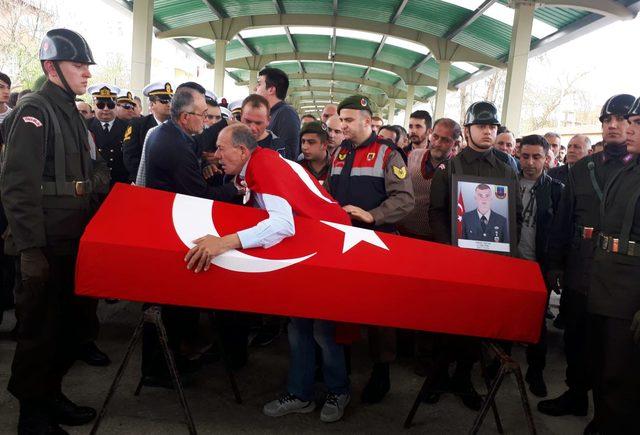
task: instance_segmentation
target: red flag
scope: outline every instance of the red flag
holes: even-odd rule
[[[246,170],[245,178],[249,191],[265,194],[275,195],[286,199],[292,207],[294,215],[304,217],[350,225],[350,219],[346,213],[314,177],[309,174],[301,165],[283,158],[275,151],[259,147],[253,151]]]
[[[230,251],[214,259],[208,272],[196,274],[186,269],[184,257],[192,240],[205,234],[226,235],[251,226],[266,218],[267,213],[262,210],[117,183],[85,231],[81,240],[76,272],[76,293],[86,296],[321,319],[529,342],[538,341],[547,294],[537,263],[508,257],[421,241],[332,222],[295,217],[296,234],[268,249],[258,248]],[[99,273],[107,268],[111,273]]]
[[[458,238],[462,237],[462,222],[463,216],[465,213],[464,201],[463,200],[462,192],[460,192],[458,197],[457,208],[457,232]]]

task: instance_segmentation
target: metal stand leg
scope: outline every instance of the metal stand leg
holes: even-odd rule
[[[428,375],[423,384],[404,423],[404,428],[408,429],[411,427],[413,419],[417,411],[427,392],[430,391],[432,383],[434,378]]]
[[[495,397],[491,402],[491,405],[497,430],[500,435],[504,433],[501,421],[495,401]],[[482,373],[483,377],[488,393],[491,389],[491,384],[489,379],[487,375],[485,359],[483,354],[480,360],[481,361]]]
[[[216,317],[214,313],[210,312],[209,314],[209,318],[212,325],[217,325],[214,332],[216,340],[220,350],[222,360],[230,382],[231,386],[237,404],[242,404],[242,401],[240,393],[236,383],[235,376],[231,368],[229,359],[226,353],[225,347],[221,337],[220,327]]]
[[[158,334],[158,338],[162,348],[173,383],[178,395],[186,420],[190,435],[197,435],[197,433],[193,419],[185,397],[172,354],[169,348],[167,336],[161,317],[161,312],[159,306],[152,306],[145,311],[141,320],[135,330],[124,358],[118,370],[110,388],[106,398],[90,433],[92,435],[96,434],[103,419],[106,414],[107,407],[115,392],[123,375],[124,371],[128,365],[134,349],[141,336],[145,322],[150,322],[154,324]],[[135,396],[139,395],[142,385],[141,379],[136,389]]]

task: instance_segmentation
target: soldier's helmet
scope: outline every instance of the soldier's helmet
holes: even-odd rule
[[[465,115],[464,126],[477,125],[499,125],[501,124],[496,106],[492,103],[488,101],[479,101],[481,102],[476,102],[470,105]]]
[[[619,94],[611,97],[606,101],[601,110],[600,116],[599,118],[600,122],[603,122],[604,118],[611,115],[626,116],[628,113],[635,100],[634,96],[627,94]]]
[[[81,35],[69,29],[60,28],[48,31],[42,40],[39,52],[39,57],[40,61],[68,61],[94,65],[95,63],[91,50],[86,41]]]
[[[625,116],[627,119],[632,116],[640,116],[640,96],[639,98],[635,100],[635,101]]]

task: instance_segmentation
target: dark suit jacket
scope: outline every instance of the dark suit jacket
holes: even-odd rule
[[[129,125],[130,130],[127,130],[123,143],[123,151],[124,163],[129,173],[130,181],[135,181],[140,163],[144,140],[148,131],[149,130],[157,125],[157,123],[153,115],[151,114],[143,117],[132,119]]]
[[[200,148],[194,139],[183,132],[173,121],[169,120],[161,125],[151,133],[147,141],[146,156],[146,186],[152,188],[204,198],[233,202],[239,198],[237,190],[232,183],[221,186],[212,186],[207,184],[203,177],[200,160]]]
[[[563,184],[566,185],[568,179],[569,171],[569,166],[565,164],[565,165],[555,167],[549,170],[547,174],[553,179],[559,181]]]
[[[103,123],[94,117],[89,123],[89,130],[94,134],[96,143],[97,149],[101,156],[106,162],[111,171],[111,186],[116,182],[129,182],[129,177],[128,172],[124,164],[123,158],[122,143],[125,131],[128,125],[127,122],[116,118],[108,134],[104,134]]]
[[[462,218],[462,239],[494,242],[505,243],[509,243],[509,235],[507,221],[505,217],[492,210],[486,228],[486,232],[483,232],[481,222],[476,208],[474,210],[465,213]]]

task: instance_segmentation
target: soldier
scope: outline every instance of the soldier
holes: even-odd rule
[[[451,244],[451,195],[452,189],[451,180],[452,174],[468,175],[515,180],[517,192],[519,190],[517,174],[507,162],[506,154],[492,148],[496,138],[498,126],[500,125],[496,107],[490,102],[483,101],[474,103],[467,109],[464,126],[464,134],[468,140],[468,145],[460,153],[440,167],[434,175],[431,187],[431,197],[429,211],[429,219],[435,242]],[[448,372],[448,361],[445,366],[436,368],[435,381],[436,386],[448,386],[460,396],[466,407],[479,411],[482,401],[471,381],[471,371],[479,353],[478,341],[464,337],[448,337],[443,339],[444,345],[452,350],[456,361],[456,369],[450,383]],[[516,198],[518,233],[520,228],[522,207],[520,198]],[[439,394],[434,394],[427,398],[428,403],[436,403],[439,398]],[[441,349],[444,354],[447,350]]]
[[[632,95],[623,94],[610,97],[602,108],[600,117],[603,133],[604,151],[587,156],[578,161],[571,167],[563,196],[550,238],[548,254],[549,258],[549,272],[547,276],[550,288],[560,285],[563,290],[564,348],[567,361],[566,378],[568,390],[557,398],[539,402],[538,410],[545,414],[555,416],[569,415],[586,416],[588,411],[588,390],[592,387],[587,370],[588,363],[586,333],[587,325],[587,293],[597,237],[600,230],[600,205],[603,190],[611,177],[631,160],[625,145],[628,122],[624,117],[635,100]]]
[[[333,156],[329,178],[324,186],[349,215],[354,226],[394,233],[396,232],[395,224],[403,218],[413,209],[414,201],[413,190],[406,166],[400,154],[391,142],[377,137],[371,126],[372,112],[371,103],[365,96],[354,95],[342,101],[338,107],[338,113],[342,122],[345,139]],[[368,329],[370,349],[374,364],[372,375],[363,392],[362,399],[364,403],[376,403],[382,400],[390,388],[389,363],[395,359],[396,343],[396,332],[393,328],[371,327]]]
[[[588,294],[589,332],[589,345],[594,370],[593,374],[594,418],[584,433],[623,434],[637,433],[640,426],[640,307],[640,179],[640,99],[637,99],[626,116],[630,123],[627,132],[627,148],[632,158],[626,166],[612,177],[604,190],[600,213],[600,234],[593,262],[591,283]]]
[[[116,103],[116,117],[121,120],[126,122],[128,124],[131,119],[138,117],[136,110],[136,106],[137,104],[132,93],[126,89],[121,89],[117,96]]]
[[[123,143],[123,156],[124,164],[128,172],[129,181],[135,181],[138,171],[145,137],[150,129],[166,121],[170,116],[170,105],[173,92],[171,84],[165,81],[148,84],[143,90],[143,94],[149,98],[150,106],[149,105],[150,114],[144,117],[132,119],[124,134]]]
[[[115,108],[117,95],[121,92],[119,88],[112,85],[100,84],[89,87],[88,92],[93,96],[96,108],[95,117],[88,123],[89,129],[94,136],[98,152],[107,164],[111,172],[111,186],[117,182],[128,182],[129,177],[123,161],[122,148],[123,137],[127,128],[127,122],[116,117],[116,113]]]
[[[92,214],[91,192],[108,188],[108,170],[98,155],[92,161],[87,128],[75,105],[75,96],[86,93],[86,85],[91,76],[89,68],[94,62],[90,49],[83,37],[67,28],[48,31],[42,42],[38,55],[47,80],[39,91],[24,97],[5,123],[7,138],[2,171],[1,190],[3,204],[9,223],[9,234],[5,241],[5,247],[21,257],[22,284],[16,295],[16,313],[20,326],[8,389],[20,401],[19,434],[67,433],[57,425],[83,425],[95,418],[95,409],[75,405],[61,393],[61,381],[75,359],[75,348],[85,333],[77,324],[83,321],[82,299],[73,295],[74,270],[79,240]]]

